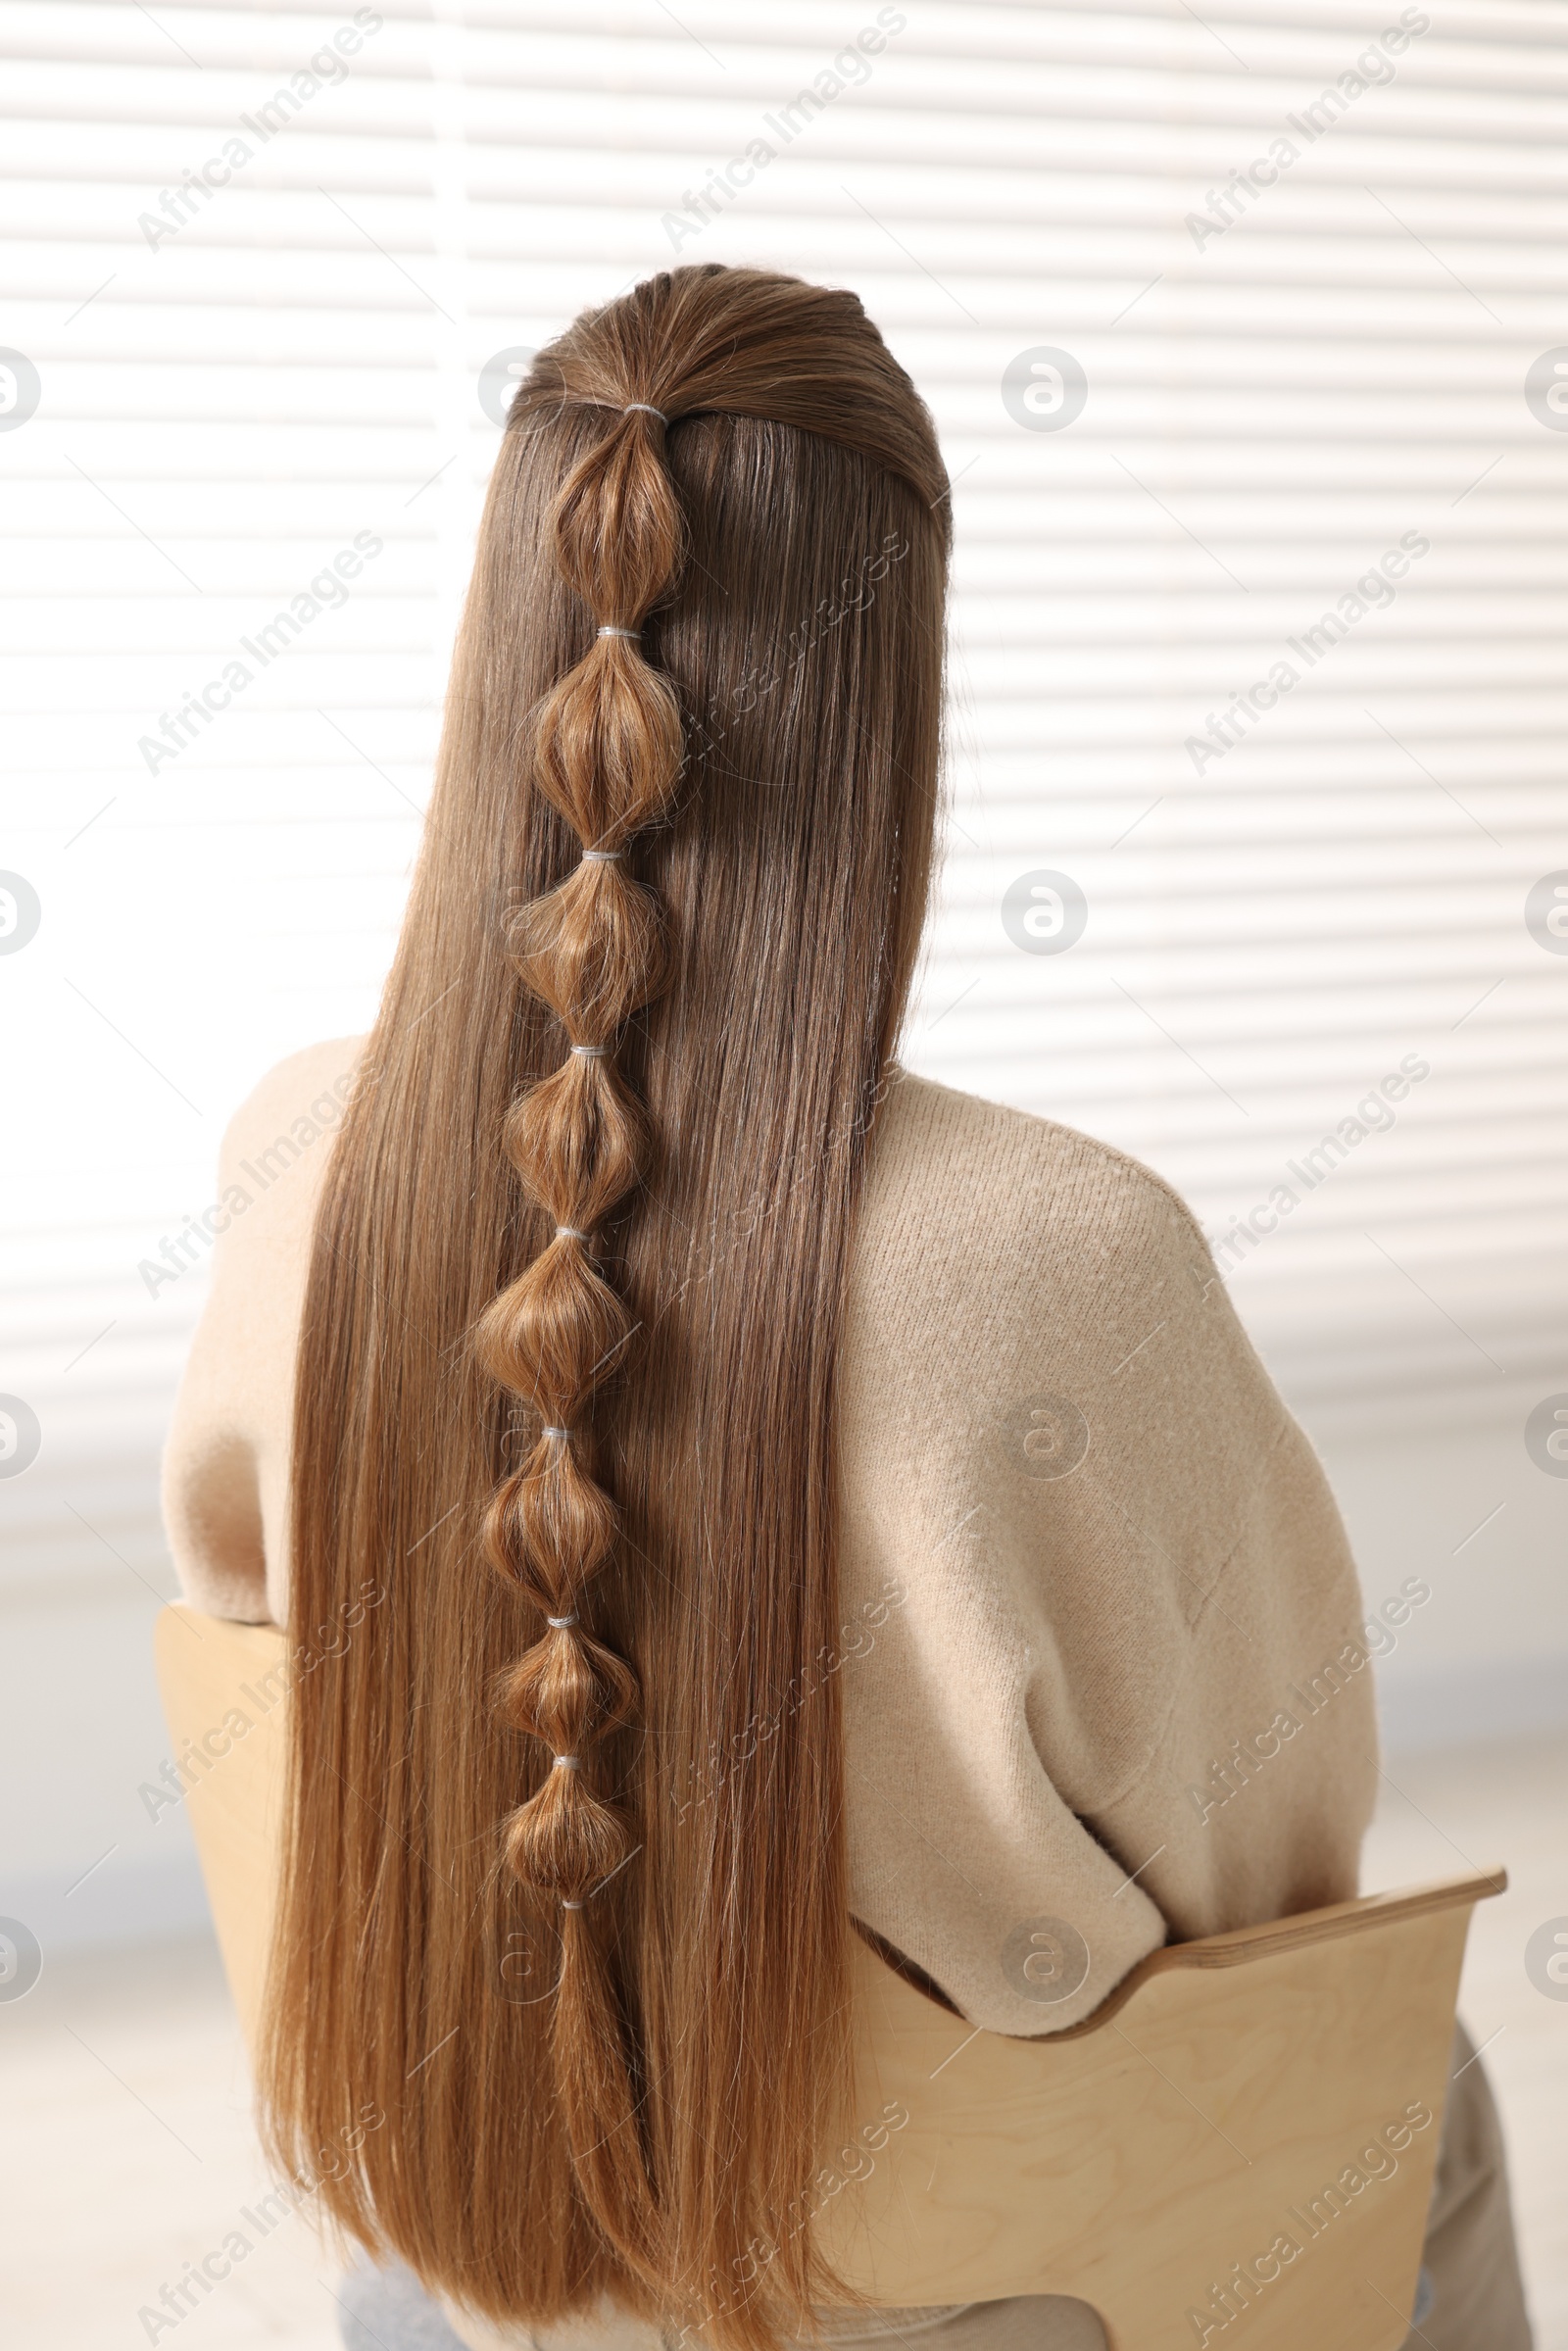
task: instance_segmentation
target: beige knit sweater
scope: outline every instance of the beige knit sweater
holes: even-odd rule
[[[1351,1895],[1376,1776],[1371,1678],[1353,1565],[1320,1467],[1246,1339],[1190,1211],[1166,1185],[1133,1160],[1071,1130],[901,1075],[876,1126],[853,1264],[841,1396],[843,1672],[853,1899],[858,1917],[925,1971],[977,2026],[1029,2034],[1078,2022],[1166,1934],[1182,1939]],[[292,1365],[312,1218],[357,1042],[313,1047],[275,1068],[236,1115],[222,1151],[227,1217],[166,1454],[166,1520],[187,1599],[220,1615],[287,1621],[285,1540]]]

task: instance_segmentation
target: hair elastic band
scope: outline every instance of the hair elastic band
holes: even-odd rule
[[[566,1629],[577,1624],[579,1620],[577,1614],[574,1613],[559,1617],[551,1616],[546,1619],[547,1624],[554,1629]]]
[[[631,413],[635,411],[651,414],[657,416],[662,423],[667,426],[668,418],[664,414],[650,404],[638,402],[626,403],[621,413]]]
[[[581,854],[581,861],[607,862],[619,860],[622,853],[618,850],[586,849]]]
[[[574,1754],[556,1754],[553,1759],[553,1767],[570,1769],[574,1770],[579,1768],[579,1757]]]
[[[612,625],[604,625],[597,628],[597,637],[616,637],[636,640],[641,634],[641,629]]]
[[[581,1229],[558,1224],[553,1238],[572,1238],[585,1242],[589,1237],[588,1233]]]
[[[569,1439],[572,1433],[570,1428],[544,1424],[542,1432],[545,1436],[558,1438],[564,1441]]]
[[[603,1057],[610,1049],[605,1046],[595,1046],[579,1044],[573,1044],[569,1049],[572,1053],[585,1057]]]
[[[563,1897],[561,1906],[565,1910],[581,1911],[585,1906],[583,1901]]]

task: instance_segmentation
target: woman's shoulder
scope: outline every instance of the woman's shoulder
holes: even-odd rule
[[[220,1149],[220,1185],[229,1245],[219,1253],[219,1278],[244,1279],[243,1269],[259,1256],[303,1258],[334,1135],[341,1126],[366,1040],[362,1037],[322,1041],[293,1053],[268,1070],[232,1114]]]
[[[1200,1360],[1251,1383],[1257,1370],[1201,1229],[1174,1187],[1130,1154],[1060,1123],[900,1072],[887,1091],[872,1137],[852,1263],[848,1329],[868,1361],[902,1353],[962,1383],[997,1376],[1015,1388],[1098,1393],[1135,1353],[1143,1367],[1178,1355],[1190,1373]]]
[[[290,1165],[341,1122],[367,1038],[361,1036],[320,1041],[297,1051],[270,1066],[231,1115],[220,1151],[225,1169],[247,1158],[257,1163],[270,1153],[276,1165]]]
[[[1189,1205],[1170,1183],[1131,1154],[1073,1127],[897,1069],[893,1073],[874,1128],[865,1200],[869,1221],[915,1225],[957,1256],[991,1253],[1000,1243],[1017,1252],[1041,1251],[1104,1272],[1106,1257],[1175,1249],[1212,1271],[1207,1245]]]
[[[1139,1290],[1179,1265],[1204,1290],[1217,1280],[1206,1243],[1187,1203],[1166,1180],[1129,1153],[1071,1126],[947,1086],[896,1066],[876,1108],[856,1255],[861,1283],[896,1279],[916,1266],[926,1295],[939,1274],[958,1286],[1007,1268],[1027,1296],[1043,1283],[1061,1297],[1076,1290],[1099,1296],[1125,1284]],[[336,1130],[342,1121],[368,1039],[361,1036],[322,1041],[292,1053],[268,1070],[233,1114],[222,1144],[220,1180],[252,1242],[237,1254],[303,1253]]]

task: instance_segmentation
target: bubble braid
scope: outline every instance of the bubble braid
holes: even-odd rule
[[[591,1896],[632,1854],[638,1840],[632,1816],[601,1783],[595,1752],[611,1732],[635,1718],[640,1692],[633,1664],[590,1629],[589,1588],[620,1548],[620,1514],[598,1475],[587,1415],[596,1394],[624,1362],[635,1329],[626,1304],[595,1262],[592,1235],[643,1179],[649,1143],[644,1109],[616,1064],[616,1044],[630,1016],[657,995],[665,967],[663,920],[654,896],[625,871],[624,844],[668,809],[686,752],[676,691],[644,653],[641,623],[679,574],[682,517],[662,455],[664,417],[640,401],[625,407],[564,483],[553,515],[557,566],[596,622],[587,652],[545,700],[534,732],[534,785],[574,830],[584,853],[564,883],[520,910],[511,942],[518,976],[564,1024],[569,1048],[558,1068],[513,1104],[504,1146],[527,1192],[556,1221],[554,1238],[484,1314],[477,1334],[482,1362],[499,1383],[543,1417],[535,1447],[493,1496],[484,1527],[489,1559],[540,1611],[545,1627],[506,1679],[503,1715],[573,1768],[554,1768],[505,1826],[506,1858],[520,1881],[556,1906],[563,1947],[551,2028],[564,2120],[602,2223],[652,2260],[657,2228],[615,1989]]]

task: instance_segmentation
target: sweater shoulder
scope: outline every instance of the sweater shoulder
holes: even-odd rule
[[[225,1178],[245,1160],[256,1162],[285,1140],[296,1150],[303,1150],[340,1122],[366,1040],[363,1036],[320,1041],[283,1057],[264,1074],[231,1115],[220,1148],[220,1162]],[[305,1128],[315,1130],[307,1139]]]
[[[333,1143],[348,1104],[365,1039],[326,1040],[286,1056],[267,1072],[230,1117],[220,1151],[220,1186],[230,1210],[225,1237],[217,1253],[215,1281],[220,1288],[272,1281],[285,1266],[291,1282],[303,1264]]]
[[[1103,1273],[1107,1256],[1175,1249],[1210,1268],[1209,1247],[1188,1203],[1168,1181],[1128,1152],[1065,1124],[899,1071],[890,1087],[874,1136],[867,1191],[875,1213],[896,1201],[903,1216],[920,1216],[960,1258],[967,1254],[966,1236],[988,1256],[1003,1234],[1021,1251],[1086,1251],[1085,1263]]]
[[[857,1350],[915,1352],[923,1361],[965,1365],[968,1384],[1095,1394],[1159,1332],[1161,1348],[1180,1343],[1210,1360],[1238,1364],[1250,1354],[1200,1226],[1173,1187],[1128,1153],[1062,1124],[902,1073],[894,1079],[872,1133],[851,1271],[848,1329]]]

